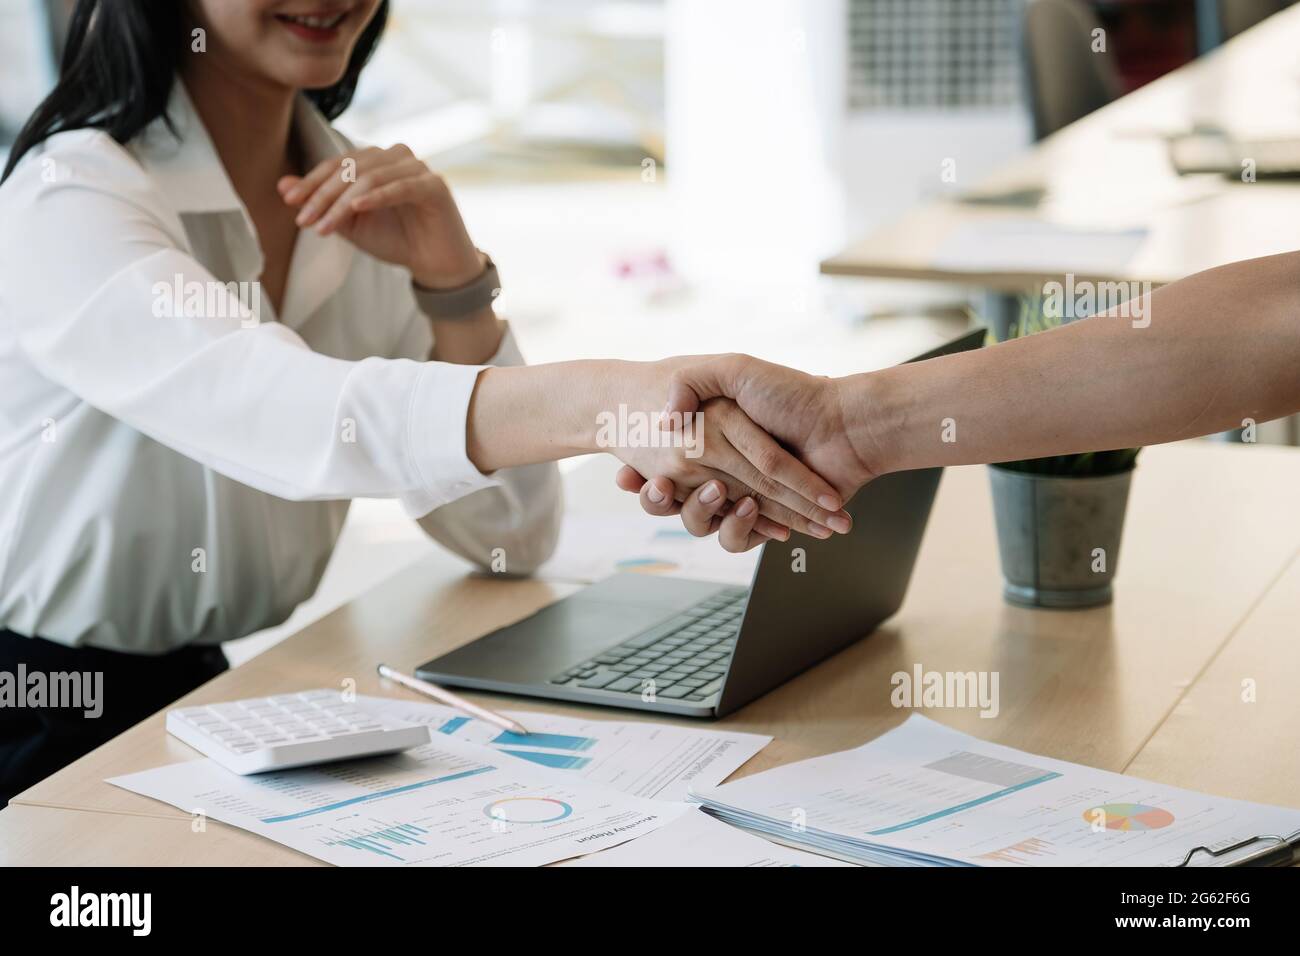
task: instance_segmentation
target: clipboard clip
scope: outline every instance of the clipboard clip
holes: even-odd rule
[[[1233,854],[1247,847],[1258,846],[1258,849],[1223,864],[1229,867],[1259,867],[1290,866],[1300,859],[1300,829],[1289,836],[1263,835],[1251,837],[1234,844],[1216,850],[1204,845],[1191,848],[1177,867],[1188,867],[1196,853],[1203,853],[1212,858],[1217,859]]]

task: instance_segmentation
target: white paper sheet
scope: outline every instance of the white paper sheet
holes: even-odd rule
[[[779,767],[714,789],[693,789],[693,795],[727,821],[864,861],[916,865],[1043,866],[1081,865],[1110,866],[1175,865],[1198,844],[1218,848],[1261,834],[1289,834],[1300,828],[1300,811],[1205,795],[986,743],[915,714],[901,726],[856,749]]]
[[[650,867],[849,867],[853,864],[782,846],[716,820],[700,810],[693,811],[654,832],[629,843],[561,864],[567,866]]]
[[[771,741],[770,736],[727,731],[708,727],[694,728],[645,722],[596,720],[519,711],[505,712],[531,732],[528,736],[515,735],[446,707],[406,700],[361,696],[358,702],[368,709],[379,709],[389,716],[430,726],[437,734],[484,745],[528,763],[569,774],[643,798],[685,801],[689,786],[706,787],[718,785]]]
[[[689,809],[683,804],[651,801],[522,761],[453,737],[440,736],[433,742],[399,754],[308,768],[241,777],[204,758],[110,779],[109,783],[253,832],[296,850],[340,866],[381,866],[542,865],[607,848],[662,827]]]

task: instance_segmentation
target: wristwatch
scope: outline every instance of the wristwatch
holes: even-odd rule
[[[412,287],[417,304],[422,312],[430,319],[440,321],[467,319],[492,304],[501,291],[499,273],[490,256],[483,252],[485,265],[483,270],[477,278],[462,286],[447,290],[433,290],[425,288],[412,281]]]

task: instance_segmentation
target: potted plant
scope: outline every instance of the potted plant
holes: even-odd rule
[[[1113,597],[1112,584],[1116,570],[1131,479],[1139,449],[1119,449],[1000,463],[989,466],[1006,601],[1020,606],[1054,608],[1081,608],[1109,604]],[[1060,326],[1062,319],[1045,313],[1041,296],[1023,301],[1019,319],[1009,326],[1008,339]]]

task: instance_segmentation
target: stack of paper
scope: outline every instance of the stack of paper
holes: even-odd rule
[[[787,843],[859,863],[924,866],[1127,866],[1178,865],[1195,846],[1222,848],[1262,834],[1288,834],[1300,829],[1300,811],[1208,796],[989,744],[914,714],[898,728],[857,749],[784,766],[717,788],[693,788],[692,795],[719,818]]]

